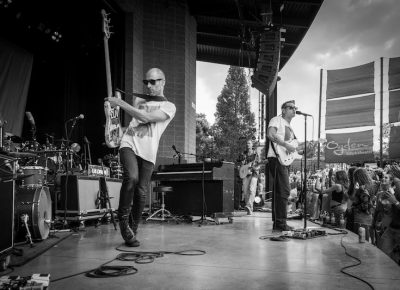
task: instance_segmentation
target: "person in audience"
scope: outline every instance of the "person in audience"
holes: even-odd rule
[[[355,190],[354,177],[354,171],[359,167],[353,166],[348,169],[348,175],[349,183],[348,194],[347,209],[345,215],[346,225],[346,229],[350,230],[351,231],[353,230],[354,222],[354,216],[352,208],[352,204],[354,199]]]
[[[352,208],[352,214],[354,217],[354,222],[351,227],[351,231],[357,234],[360,227],[365,228],[365,237],[368,242],[371,238],[372,243],[374,243],[374,239],[372,225],[372,211],[373,209],[371,197],[371,188],[373,183],[369,174],[365,168],[359,168],[354,171],[354,176],[353,176],[355,187],[355,192],[353,197]]]
[[[334,174],[331,187],[324,189],[322,188],[321,184],[325,184],[325,180],[326,176],[324,173],[322,176],[322,182],[317,181],[316,188],[322,196],[322,212],[334,213],[336,220],[339,221],[339,217],[344,214],[347,208],[348,192],[349,183],[348,178],[346,171],[342,170],[337,170]]]
[[[394,194],[389,191],[384,196],[391,205],[391,221],[388,227],[379,239],[377,246],[397,263],[400,265],[400,189],[399,191],[400,183],[400,171],[398,165],[391,165],[389,172],[394,176],[393,180],[394,188]]]
[[[376,244],[380,244],[379,243],[380,238],[385,231],[389,226],[391,222],[392,216],[392,203],[390,199],[390,195],[394,195],[394,189],[395,187],[393,174],[389,173],[384,173],[382,177],[382,181],[381,183],[380,190],[377,195],[377,201],[376,206],[373,217],[373,223],[375,234],[376,240]]]

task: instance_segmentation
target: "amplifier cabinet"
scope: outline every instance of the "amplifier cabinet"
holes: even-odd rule
[[[173,187],[173,192],[169,192],[165,194],[165,205],[166,209],[171,211],[173,214],[184,215],[202,215],[203,205],[203,195],[202,180],[189,180],[185,181],[162,181],[160,184]],[[204,180],[204,192],[205,214],[209,216],[215,213],[223,212],[226,213],[231,213],[234,209],[233,205],[234,203],[234,180]]]
[[[105,184],[104,177],[71,175],[61,175],[61,192],[60,197],[57,203],[57,207],[56,214],[61,215],[61,216],[66,212],[69,217],[76,217],[79,219],[88,219],[91,215],[95,218],[102,214],[106,213],[108,205],[106,203],[101,193],[104,189]],[[106,182],[110,199],[111,207],[114,210],[118,209],[120,189],[123,180],[108,178],[107,177]]]
[[[13,246],[14,224],[14,204],[15,182],[13,181],[4,182],[3,180],[0,180],[0,219],[2,227],[2,232],[0,242],[0,256],[4,253],[6,253],[11,250]],[[15,172],[15,167],[13,161],[8,157],[0,154],[0,165],[2,170],[0,172],[0,177],[12,174]]]

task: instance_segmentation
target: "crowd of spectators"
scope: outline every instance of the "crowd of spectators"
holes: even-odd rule
[[[332,227],[341,226],[357,234],[360,228],[365,228],[365,239],[375,245],[400,265],[400,165],[394,165],[388,165],[383,168],[358,167],[354,166],[350,167],[346,170],[332,168],[308,173],[306,179],[307,214],[311,220],[318,220],[324,223],[328,221]],[[301,208],[303,204],[301,192],[303,187],[304,174],[291,172],[290,176],[291,194],[288,206],[288,211]]]

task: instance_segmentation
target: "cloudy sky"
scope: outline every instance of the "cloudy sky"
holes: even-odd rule
[[[281,80],[278,84],[278,104],[290,99],[295,99],[299,110],[313,115],[315,120],[314,127],[314,141],[317,137],[318,121],[318,113],[320,78],[320,69],[328,70],[339,69],[360,65],[377,60],[381,57],[400,57],[400,2],[396,0],[325,0],[318,13],[311,27],[295,52],[283,69],[279,73]],[[197,112],[206,114],[208,120],[211,124],[215,121],[214,116],[217,99],[224,85],[228,70],[228,66],[214,64],[202,62],[197,62]],[[297,116],[291,121],[299,141],[304,140],[304,117]],[[252,109],[258,120],[258,91],[252,89],[251,96]],[[311,140],[312,124],[311,118],[307,130],[307,140]]]

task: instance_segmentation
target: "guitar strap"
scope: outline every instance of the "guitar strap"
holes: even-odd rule
[[[279,155],[276,151],[274,144],[275,143],[271,141],[271,146],[277,158],[279,158]]]

